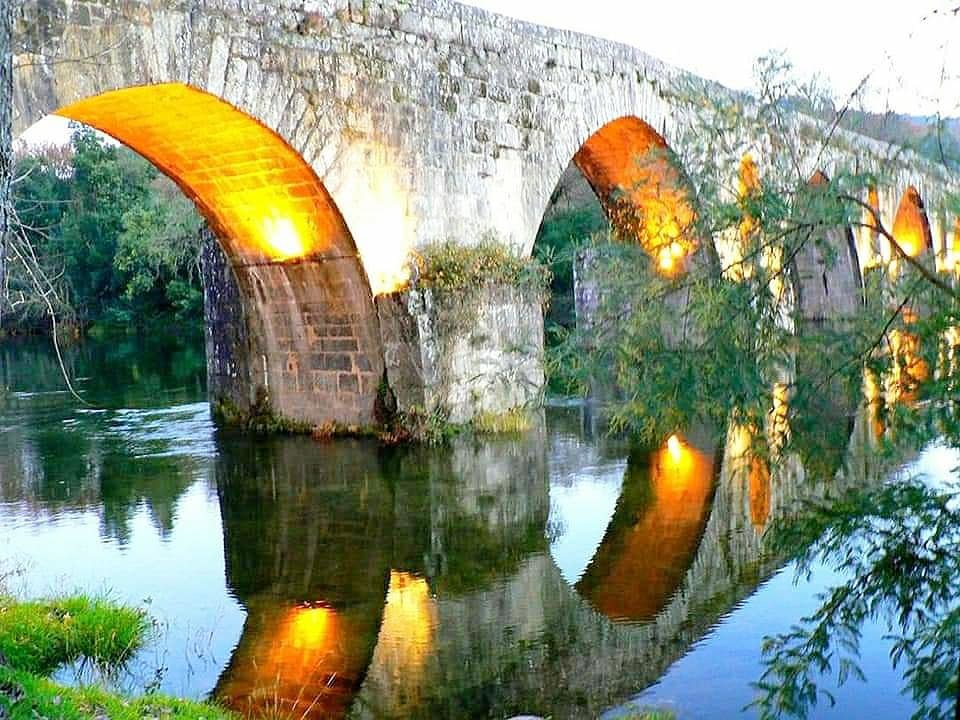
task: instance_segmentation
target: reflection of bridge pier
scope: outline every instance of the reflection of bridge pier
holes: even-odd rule
[[[218,467],[218,488],[223,519],[228,584],[248,612],[243,634],[214,695],[230,707],[251,716],[304,718],[338,717],[346,711],[363,679],[375,644],[389,577],[392,542],[392,496],[379,471],[375,447],[358,448],[354,443],[321,445],[305,440],[288,440],[252,445],[247,438],[243,443],[225,443]]]
[[[290,441],[225,451],[220,486],[230,584],[249,612],[244,634],[216,693],[234,708],[258,711],[277,708],[284,717],[348,715],[357,718],[500,716],[529,712],[561,718],[593,716],[653,683],[727,612],[781,566],[781,559],[764,554],[764,527],[802,503],[864,482],[871,439],[869,424],[859,417],[851,430],[806,444],[823,450],[836,441],[846,447],[831,477],[807,472],[796,455],[772,464],[759,486],[732,433],[720,452],[709,452],[712,443],[690,442],[678,458],[669,448],[629,462],[622,495],[597,553],[574,590],[551,559],[546,531],[550,509],[547,478],[559,472],[576,475],[575,453],[558,453],[560,466],[552,469],[542,428],[516,439],[460,440],[448,449],[355,453],[347,446]],[[255,471],[240,482],[238,468]],[[580,462],[596,463],[595,453]],[[616,451],[614,442],[601,455]]]

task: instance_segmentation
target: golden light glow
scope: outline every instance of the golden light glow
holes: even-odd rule
[[[597,610],[613,620],[645,621],[655,617],[678,589],[692,561],[708,518],[714,483],[714,458],[698,449],[676,433],[668,438],[662,447],[650,454],[649,463],[631,463],[617,512],[598,551],[576,587]]]
[[[351,144],[338,161],[342,167],[364,167],[363,174],[353,173],[341,183],[330,187],[336,190],[338,197],[363,198],[363,206],[344,209],[374,295],[388,294],[402,289],[408,284],[411,274],[411,254],[415,241],[415,226],[410,207],[409,181],[399,175],[402,165],[391,148],[371,142],[359,142]]]
[[[858,234],[858,255],[861,262],[861,270],[865,271],[890,262],[891,249],[889,241],[885,236],[881,236],[879,232],[879,216],[880,212],[879,199],[879,194],[876,187],[869,187],[866,202],[870,209],[863,208],[863,222],[864,226]]]
[[[749,504],[751,523],[758,532],[764,530],[768,522],[771,510],[772,498],[771,476],[766,462],[760,456],[754,456],[750,462],[749,485]]]
[[[892,233],[897,243],[907,256],[917,258],[932,246],[931,232],[921,197],[915,187],[909,186],[902,197],[894,222]]]
[[[953,232],[947,232],[942,264],[945,271],[950,272],[956,272],[960,264],[960,217],[958,217],[954,224]]]
[[[303,240],[300,236],[294,224],[289,218],[279,217],[265,217],[263,221],[263,239],[276,259],[285,260],[302,256],[306,253]]]
[[[273,131],[217,97],[180,83],[133,87],[99,95],[61,108],[56,114],[95,127],[143,155],[177,183],[195,203],[232,257],[260,261],[280,261],[323,253],[347,255],[357,252],[341,215],[315,173],[294,150]]]
[[[573,159],[604,205],[616,233],[624,238],[635,238],[654,260],[661,274],[670,276],[683,272],[686,266],[685,260],[695,252],[698,245],[694,230],[696,218],[689,185],[683,176],[664,139],[640,119],[627,117],[609,123],[589,138]]]

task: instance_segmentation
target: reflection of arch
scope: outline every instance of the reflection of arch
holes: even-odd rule
[[[622,237],[635,237],[656,260],[662,271],[671,272],[680,267],[683,260],[694,252],[698,244],[694,234],[695,214],[691,188],[665,140],[648,124],[636,117],[626,116],[608,123],[592,134],[577,152],[573,160],[598,197],[617,233]]]
[[[907,256],[914,257],[919,257],[933,247],[932,234],[922,198],[914,185],[907,187],[900,201],[894,221],[892,231],[894,237]]]
[[[138,86],[105,93],[61,107],[56,114],[95,127],[144,156],[177,183],[196,204],[232,258],[260,261],[289,260],[318,254],[357,255],[352,240],[341,215],[315,173],[293,149],[272,130],[213,95],[179,83]]]
[[[612,620],[649,621],[658,614],[680,587],[695,556],[710,513],[717,472],[715,453],[702,451],[673,437],[666,448],[647,454],[631,455],[621,496],[600,547],[576,588],[599,611]]]
[[[243,634],[215,690],[215,696],[226,705],[249,716],[305,719],[343,716],[365,678],[379,630],[390,571],[393,524],[392,492],[378,472],[376,454],[354,444],[319,445],[308,440],[286,440],[255,445],[248,441],[223,444],[217,467],[228,585],[247,611]],[[341,480],[346,473],[365,476],[364,492]]]

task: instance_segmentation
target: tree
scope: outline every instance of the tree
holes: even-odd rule
[[[76,127],[70,148],[36,148],[17,158],[14,203],[18,225],[17,260],[10,273],[11,302],[19,329],[42,328],[52,312],[60,321],[71,321],[83,327],[93,322],[136,327],[173,312],[183,319],[199,319],[202,309],[198,264],[200,220],[191,202],[150,164],[131,151],[108,142],[89,128]]]
[[[13,89],[12,72],[12,3],[4,3],[0,8],[0,329],[2,329],[3,313],[2,302],[6,286],[6,268],[7,238],[9,222],[9,195],[12,176],[12,145],[11,130]]]
[[[866,377],[886,390],[872,398],[879,419],[888,429],[877,452],[888,453],[941,438],[952,447],[960,447],[957,405],[957,329],[960,325],[960,299],[953,276],[938,272],[931,259],[916,259],[869,206],[870,189],[894,183],[892,172],[905,155],[899,146],[871,172],[841,162],[827,178],[816,164],[847,140],[838,128],[849,104],[826,99],[816,85],[794,81],[789,64],[774,56],[758,65],[759,90],[753,99],[682,79],[671,90],[688,121],[674,146],[696,205],[696,219],[681,231],[704,249],[682,275],[665,275],[650,248],[659,246],[632,226],[615,227],[611,238],[591,249],[593,279],[604,291],[590,323],[570,331],[552,354],[550,367],[583,392],[596,388],[597,379],[607,377],[614,388],[607,408],[614,428],[654,444],[698,422],[746,427],[755,459],[772,467],[795,453],[810,459],[813,472],[833,472],[797,430],[820,419],[824,397],[858,392]],[[886,612],[897,640],[892,661],[904,663],[907,688],[917,703],[917,717],[948,717],[957,707],[957,670],[960,665],[960,565],[956,562],[960,487],[935,488],[906,482],[817,507],[768,531],[769,549],[798,559],[802,570],[816,559],[852,569],[851,579],[824,595],[822,608],[788,634],[767,640],[767,672],[758,684],[763,717],[805,716],[817,701],[819,677],[835,671],[841,681],[856,676],[857,629],[868,619]],[[831,322],[811,322],[797,314],[800,265],[812,256],[833,268],[839,259],[836,239],[865,226],[890,247],[892,260],[867,273],[863,312]],[[801,97],[805,107],[837,109],[804,119],[791,113]],[[709,237],[725,245],[714,259],[702,243]],[[754,173],[745,152],[763,157],[762,174]],[[960,205],[953,197],[947,210],[956,218]]]

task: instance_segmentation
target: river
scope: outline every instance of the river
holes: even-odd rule
[[[213,697],[248,715],[298,718],[505,717],[522,713],[561,717],[621,717],[640,707],[665,707],[684,719],[751,717],[763,636],[784,631],[816,607],[816,595],[838,579],[835,570],[816,568],[810,578],[797,578],[792,566],[762,553],[760,539],[772,518],[819,488],[795,480],[800,472],[733,474],[726,437],[698,429],[667,447],[644,451],[595,431],[580,403],[552,403],[529,433],[495,438],[462,437],[443,448],[383,448],[373,441],[249,437],[215,429],[206,400],[203,338],[151,336],[95,339],[67,351],[67,364],[88,407],[66,394],[49,342],[37,340],[0,343],[0,564],[14,593],[34,596],[84,590],[147,608],[156,625],[151,641],[117,682],[133,693],[153,689],[194,698]],[[914,709],[890,664],[881,626],[866,626],[862,662],[868,680],[833,688],[837,706],[819,705],[813,717],[904,718]],[[911,462],[934,469],[947,465],[934,445]],[[847,446],[865,432],[851,416]],[[58,678],[77,682],[80,669],[63,668]],[[848,446],[833,448],[839,464]]]

